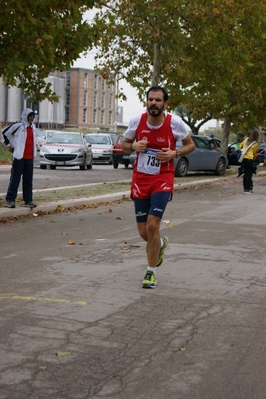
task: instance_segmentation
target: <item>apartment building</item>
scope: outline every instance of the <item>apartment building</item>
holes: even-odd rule
[[[46,81],[51,83],[51,88],[59,97],[59,103],[52,103],[47,100],[41,102],[29,103],[22,90],[16,87],[4,87],[0,77],[0,127],[20,120],[22,110],[28,107],[33,109],[36,115],[35,120],[36,126],[40,128],[56,129],[69,128],[96,128],[106,130],[116,130],[117,124],[123,122],[123,108],[118,106],[118,101],[116,98],[116,89],[115,85],[108,85],[106,81],[98,74],[94,70],[79,68],[71,68],[71,70],[65,71],[56,71],[52,73],[47,77]]]
[[[80,128],[98,128],[114,130],[117,123],[123,121],[123,110],[117,106],[116,91],[116,84],[110,84],[97,73],[93,70],[81,68],[70,68],[72,69],[66,72],[66,94],[65,117],[65,126],[68,127],[77,126]]]

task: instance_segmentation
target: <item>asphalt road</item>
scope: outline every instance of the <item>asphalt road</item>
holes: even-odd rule
[[[0,329],[0,399],[108,399],[252,399],[265,399],[266,385],[265,375],[266,361],[265,352],[266,312],[265,233],[265,176],[257,176],[254,180],[255,195],[243,195],[241,181],[234,177],[211,184],[176,191],[173,200],[169,205],[162,221],[162,233],[168,236],[170,242],[163,265],[158,270],[158,287],[154,290],[142,290],[141,285],[146,266],[145,246],[137,234],[131,200],[77,211],[26,218],[1,224],[1,271],[0,288],[1,310]]]
[[[112,182],[127,180],[131,180],[132,174],[132,167],[125,168],[122,164],[115,170],[112,165],[102,164],[93,164],[93,169],[83,171],[78,168],[80,167],[57,167],[55,171],[48,168],[44,170],[39,168],[39,160],[37,155],[35,161],[33,185],[34,190],[68,186],[75,185],[81,185],[93,183]],[[6,192],[10,176],[11,165],[7,165],[5,166],[0,166],[0,193],[5,193]],[[202,179],[214,177],[213,173],[198,173],[190,172],[186,178],[175,178],[176,182],[186,180]],[[21,192],[21,183],[19,189]],[[263,170],[265,168],[259,168]],[[237,167],[232,167],[233,169]]]
[[[114,169],[112,165],[93,164],[93,169],[83,171],[76,167],[59,167],[55,170],[51,170],[48,168],[45,170],[39,168],[38,157],[35,161],[33,185],[34,189],[38,189],[58,187],[103,182],[105,181],[112,182],[123,180],[130,180],[132,175],[132,167],[125,168],[123,165],[119,165],[118,169]],[[5,193],[9,182],[11,166],[0,166],[0,193]],[[20,189],[21,191],[21,184]]]

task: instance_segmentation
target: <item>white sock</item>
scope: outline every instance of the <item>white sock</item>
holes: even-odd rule
[[[164,243],[161,237],[160,238],[161,245],[160,248],[162,248],[164,244]]]
[[[147,270],[152,271],[156,276],[156,268],[148,266],[147,269]]]

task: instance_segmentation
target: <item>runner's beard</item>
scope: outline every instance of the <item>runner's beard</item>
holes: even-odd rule
[[[164,109],[163,107],[161,108],[155,107],[157,108],[148,107],[147,109],[149,114],[153,117],[157,117],[161,115],[163,113]]]

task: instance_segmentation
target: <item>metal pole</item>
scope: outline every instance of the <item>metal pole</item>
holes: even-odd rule
[[[119,79],[117,75],[115,81],[116,82],[115,89],[115,97],[116,95],[115,102],[115,119],[114,128],[114,132],[117,133],[118,116],[118,102],[119,98],[118,100],[119,88]]]

